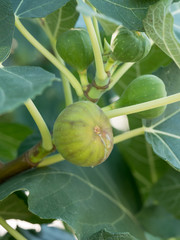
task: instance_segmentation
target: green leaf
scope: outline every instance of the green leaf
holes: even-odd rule
[[[169,168],[168,164],[167,164],[154,153],[152,148],[150,144],[146,141],[144,136],[137,136],[139,137],[132,138],[118,144],[118,147],[123,155],[123,156],[128,164],[135,179],[137,183],[139,190],[140,191],[142,200],[145,200],[149,194],[153,185],[157,182],[160,177],[164,175]],[[142,120],[138,119],[133,116],[129,116],[128,119],[129,119],[129,123],[130,129],[133,129],[138,128],[142,126]]]
[[[127,1],[121,0],[97,0],[99,1],[93,0],[89,0],[97,9],[100,12],[106,16],[115,20],[116,21],[121,23],[126,27],[130,29],[135,30],[143,31],[143,25],[142,21],[145,17],[149,6],[158,1],[156,0],[131,0]]]
[[[40,224],[45,223],[52,222],[52,220],[45,220],[41,219],[37,216],[31,213],[28,209],[27,199],[26,195],[22,192],[16,192],[7,197],[5,200],[1,201],[0,202],[0,214],[5,220],[12,219],[17,219],[26,221],[32,223],[38,223]]]
[[[169,164],[176,169],[180,171],[180,150],[179,146],[180,142],[180,126],[179,122],[180,114],[180,102],[173,104],[167,106],[166,110],[163,115],[158,118],[147,121],[145,121],[146,131],[146,137],[147,141],[151,144],[155,153],[163,159]],[[155,74],[160,77],[164,81],[168,95],[175,93],[180,92],[180,69],[174,64],[170,64],[167,68],[161,69]]]
[[[65,5],[69,0],[60,0],[62,1],[56,0],[50,0],[52,1],[46,0],[11,0],[12,5],[14,10],[14,14],[20,18],[35,18],[44,17]]]
[[[70,234],[63,230],[53,227],[49,227],[45,225],[43,225],[41,226],[41,230],[42,231],[38,232],[34,230],[25,230],[18,227],[17,230],[19,232],[27,239],[32,240],[75,240],[74,236]],[[0,238],[2,240],[14,240],[14,238],[8,233],[2,238]]]
[[[110,233],[104,230],[103,230],[99,231],[100,232],[94,234],[89,238],[87,239],[90,240],[136,240],[136,238],[134,238],[131,234],[127,233],[123,233],[115,234]]]
[[[156,71],[156,70],[162,66],[165,66],[172,62],[171,58],[170,58],[159,48],[155,45],[153,45],[149,54],[143,59],[142,60],[135,63],[121,78],[115,86],[114,88],[115,90],[118,95],[121,95],[131,81],[137,77],[146,74],[151,74]]]
[[[5,161],[9,160],[13,160],[17,155],[17,152],[18,148],[23,140],[29,135],[33,132],[27,127],[16,123],[8,123],[0,122],[0,143],[1,141],[0,148],[0,160],[5,160]]]
[[[163,177],[162,177],[154,187],[151,194],[150,199],[151,201],[152,199],[161,205],[170,213],[177,218],[180,219],[180,174],[179,172],[172,170],[171,170]]]
[[[173,15],[174,21],[173,28],[174,26],[174,32],[176,36],[178,39],[179,42],[180,40],[180,27],[179,29],[180,21],[180,9],[179,11],[180,7],[180,2],[174,4],[172,4],[170,8],[171,14]]]
[[[158,236],[165,239],[171,238],[180,237],[180,220],[176,219],[173,215],[167,212],[163,207],[159,206],[150,206],[142,209],[142,211],[138,214],[138,218],[143,226],[145,230],[145,231],[149,232],[155,236]]]
[[[1,0],[0,3],[0,37],[1,35],[0,42],[0,62],[3,62],[9,56],[11,48],[12,41],[14,30],[14,16],[12,8],[10,3],[9,0]]]
[[[121,160],[119,155],[115,153],[115,154],[103,164],[94,168],[84,168],[75,166],[67,162],[58,163],[47,168],[43,168],[25,172],[16,176],[4,183],[0,185],[0,199],[4,198],[11,193],[20,189],[27,189],[30,193],[28,199],[29,207],[30,211],[43,218],[61,219],[74,229],[76,234],[79,239],[86,239],[101,229],[106,229],[107,231],[119,233],[124,232],[128,232],[139,239],[144,239],[143,232],[133,214],[130,210],[129,196],[131,196],[130,201],[136,203],[136,188],[131,179],[131,175],[127,171],[127,167]]]
[[[173,27],[174,20],[172,15],[170,11],[170,7],[172,2],[172,0],[160,0],[149,8],[146,18],[144,21],[144,25],[145,29],[146,32],[155,43],[157,45],[169,56],[172,58],[179,68],[180,68],[180,43],[174,33],[174,25]],[[179,5],[180,7],[180,2]]]
[[[43,93],[42,92],[46,87],[51,85],[53,80],[55,80],[55,75],[44,70],[39,67],[7,67],[3,68],[0,68],[0,114],[10,111],[11,111],[25,102],[28,98],[32,98],[39,94]]]
[[[64,32],[73,27],[74,27],[75,24],[79,16],[78,12],[76,10],[76,5],[77,5],[75,0],[70,0],[66,5],[52,13],[45,18],[47,25],[52,36],[52,39],[56,40],[59,35]]]

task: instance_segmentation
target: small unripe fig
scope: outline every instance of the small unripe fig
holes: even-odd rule
[[[122,95],[119,101],[121,106],[128,106],[145,102],[168,96],[167,95],[167,94],[164,83],[160,78],[154,75],[143,75],[139,77],[138,77],[131,82],[125,90]],[[167,106],[161,106],[163,107],[159,107],[152,109],[140,112],[135,115],[137,115],[141,118],[150,119],[155,118],[159,116],[165,111],[166,107]]]
[[[76,69],[76,70],[81,71],[85,70],[90,65],[94,58],[93,50],[92,47],[90,39],[88,33],[85,29],[79,28],[73,28],[61,34],[57,40],[56,47],[59,54],[65,62]]]
[[[136,62],[140,60],[146,56],[149,52],[151,48],[151,43],[149,39],[146,34],[142,32],[132,31],[122,26],[119,26],[113,34],[112,37],[111,41],[112,55],[111,57],[115,60],[123,62]]]
[[[101,109],[95,104],[91,102],[87,101],[81,101],[70,105],[62,111],[56,120],[54,125],[53,132],[53,140],[57,150],[61,153],[65,160],[77,165],[86,167],[91,166],[95,166],[105,161],[108,157],[112,150],[113,146],[113,137],[112,128],[107,117]]]

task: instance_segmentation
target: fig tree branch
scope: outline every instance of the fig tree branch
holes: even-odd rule
[[[26,152],[14,160],[4,164],[0,167],[0,183],[4,182],[5,181],[11,177],[26,170],[36,167],[46,156],[55,151],[55,147],[49,151],[47,151],[42,147],[41,143],[38,143],[38,144],[34,146]]]

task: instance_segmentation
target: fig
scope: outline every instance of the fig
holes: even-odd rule
[[[160,98],[165,97],[168,95],[167,94],[164,83],[160,78],[154,75],[143,75],[139,77],[138,77],[131,82],[127,87],[119,100],[119,106],[128,106],[141,103],[148,101],[154,100]],[[148,110],[137,113],[137,115],[141,118],[150,119],[155,118],[159,116],[165,111],[166,107],[167,106],[161,106],[163,107],[159,107],[152,109]]]
[[[89,166],[93,167],[105,161],[108,157],[112,150],[113,146],[113,137],[112,128],[110,124],[109,120],[102,110],[94,103],[87,101],[79,101],[68,106],[60,113],[55,122],[53,130],[53,138],[54,144],[58,150],[66,160],[76,165],[87,167]]]
[[[136,62],[144,58],[149,52],[151,48],[151,43],[149,39],[145,33],[144,32],[132,31],[122,26],[119,26],[113,34],[112,37],[111,42],[112,56],[111,56],[114,60],[124,62]]]
[[[57,40],[56,47],[57,51],[64,61],[76,69],[76,70],[81,72],[88,68],[88,67],[92,62],[94,58],[93,50],[92,47],[88,32],[85,29],[81,28],[73,28],[63,33],[59,36]]]

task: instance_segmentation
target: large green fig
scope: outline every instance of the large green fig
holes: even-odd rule
[[[54,143],[57,149],[62,155],[65,159],[74,164],[87,167],[90,166],[95,166],[101,163],[107,159],[112,150],[113,146],[113,135],[111,126],[109,120],[101,109],[95,104],[91,102],[87,101],[81,101],[70,105],[62,111],[55,122],[53,130],[53,137]]]
[[[90,65],[94,58],[93,50],[92,47],[90,39],[88,33],[85,29],[79,28],[73,28],[61,34],[57,40],[56,47],[59,54],[63,59],[64,61],[76,69],[76,70],[81,71],[85,70]]]
[[[139,77],[138,77],[131,82],[125,90],[119,100],[119,106],[128,106],[145,102],[153,100],[167,96],[165,86],[163,82],[159,77],[152,75],[143,75]],[[159,107],[152,109],[140,112],[137,115],[142,118],[149,119],[157,117],[161,115],[164,111],[166,107],[167,106],[161,106],[163,107]]]
[[[117,60],[123,62],[136,62],[140,60],[146,56],[149,52],[151,48],[151,43],[149,39],[146,34],[142,32],[132,31],[122,26],[119,26],[114,33],[111,40],[112,55],[111,57],[115,60]]]

